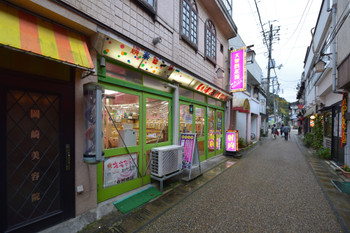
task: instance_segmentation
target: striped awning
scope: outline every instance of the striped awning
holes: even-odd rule
[[[91,70],[94,68],[88,48],[84,37],[81,35],[72,31],[51,23],[40,18],[2,3],[0,3],[0,46],[2,46],[17,49],[58,61],[81,68],[85,70]]]

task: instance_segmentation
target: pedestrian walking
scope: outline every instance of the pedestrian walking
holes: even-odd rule
[[[271,129],[272,138],[275,139],[276,139],[277,128],[276,127],[274,123],[273,126]]]
[[[290,132],[290,128],[287,124],[285,127],[284,125],[283,133],[284,131],[285,140],[288,140],[288,137]]]
[[[282,137],[284,133],[283,130],[284,132],[284,124],[282,124],[280,128],[281,136]]]

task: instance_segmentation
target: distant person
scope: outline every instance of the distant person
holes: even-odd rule
[[[274,123],[272,129],[271,127],[272,138],[275,139],[276,139],[276,135],[277,129]]]
[[[281,136],[282,137],[284,133],[283,131],[284,129],[284,124],[282,124],[280,128]]]
[[[290,132],[290,128],[287,124],[285,127],[284,125],[283,133],[284,131],[285,140],[288,140],[288,136]]]

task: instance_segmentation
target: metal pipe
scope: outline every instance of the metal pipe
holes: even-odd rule
[[[178,142],[179,136],[179,87],[176,83],[175,85],[168,83],[167,86],[172,88],[174,89],[173,102],[173,145],[177,145],[180,143]]]
[[[337,79],[336,75],[337,71],[336,62],[337,58],[336,47],[336,38],[333,38],[332,44],[331,45],[332,63],[332,92],[338,94],[343,94],[343,92],[337,91],[336,88],[336,83]],[[332,24],[331,31],[335,30],[336,24],[336,8],[334,3],[333,2],[332,9]],[[329,2],[331,0],[327,1]]]

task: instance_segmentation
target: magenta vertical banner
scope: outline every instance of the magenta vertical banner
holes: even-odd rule
[[[226,133],[226,151],[238,151],[238,131],[229,131],[227,132]]]
[[[192,163],[193,154],[194,152],[194,148],[196,140],[196,135],[194,134],[186,134],[182,133],[180,136],[180,144],[183,148],[184,146],[184,160],[187,162]]]
[[[244,91],[246,88],[246,65],[245,48],[241,48],[243,49],[236,50],[231,52],[231,65],[230,86],[230,90],[231,92]]]

